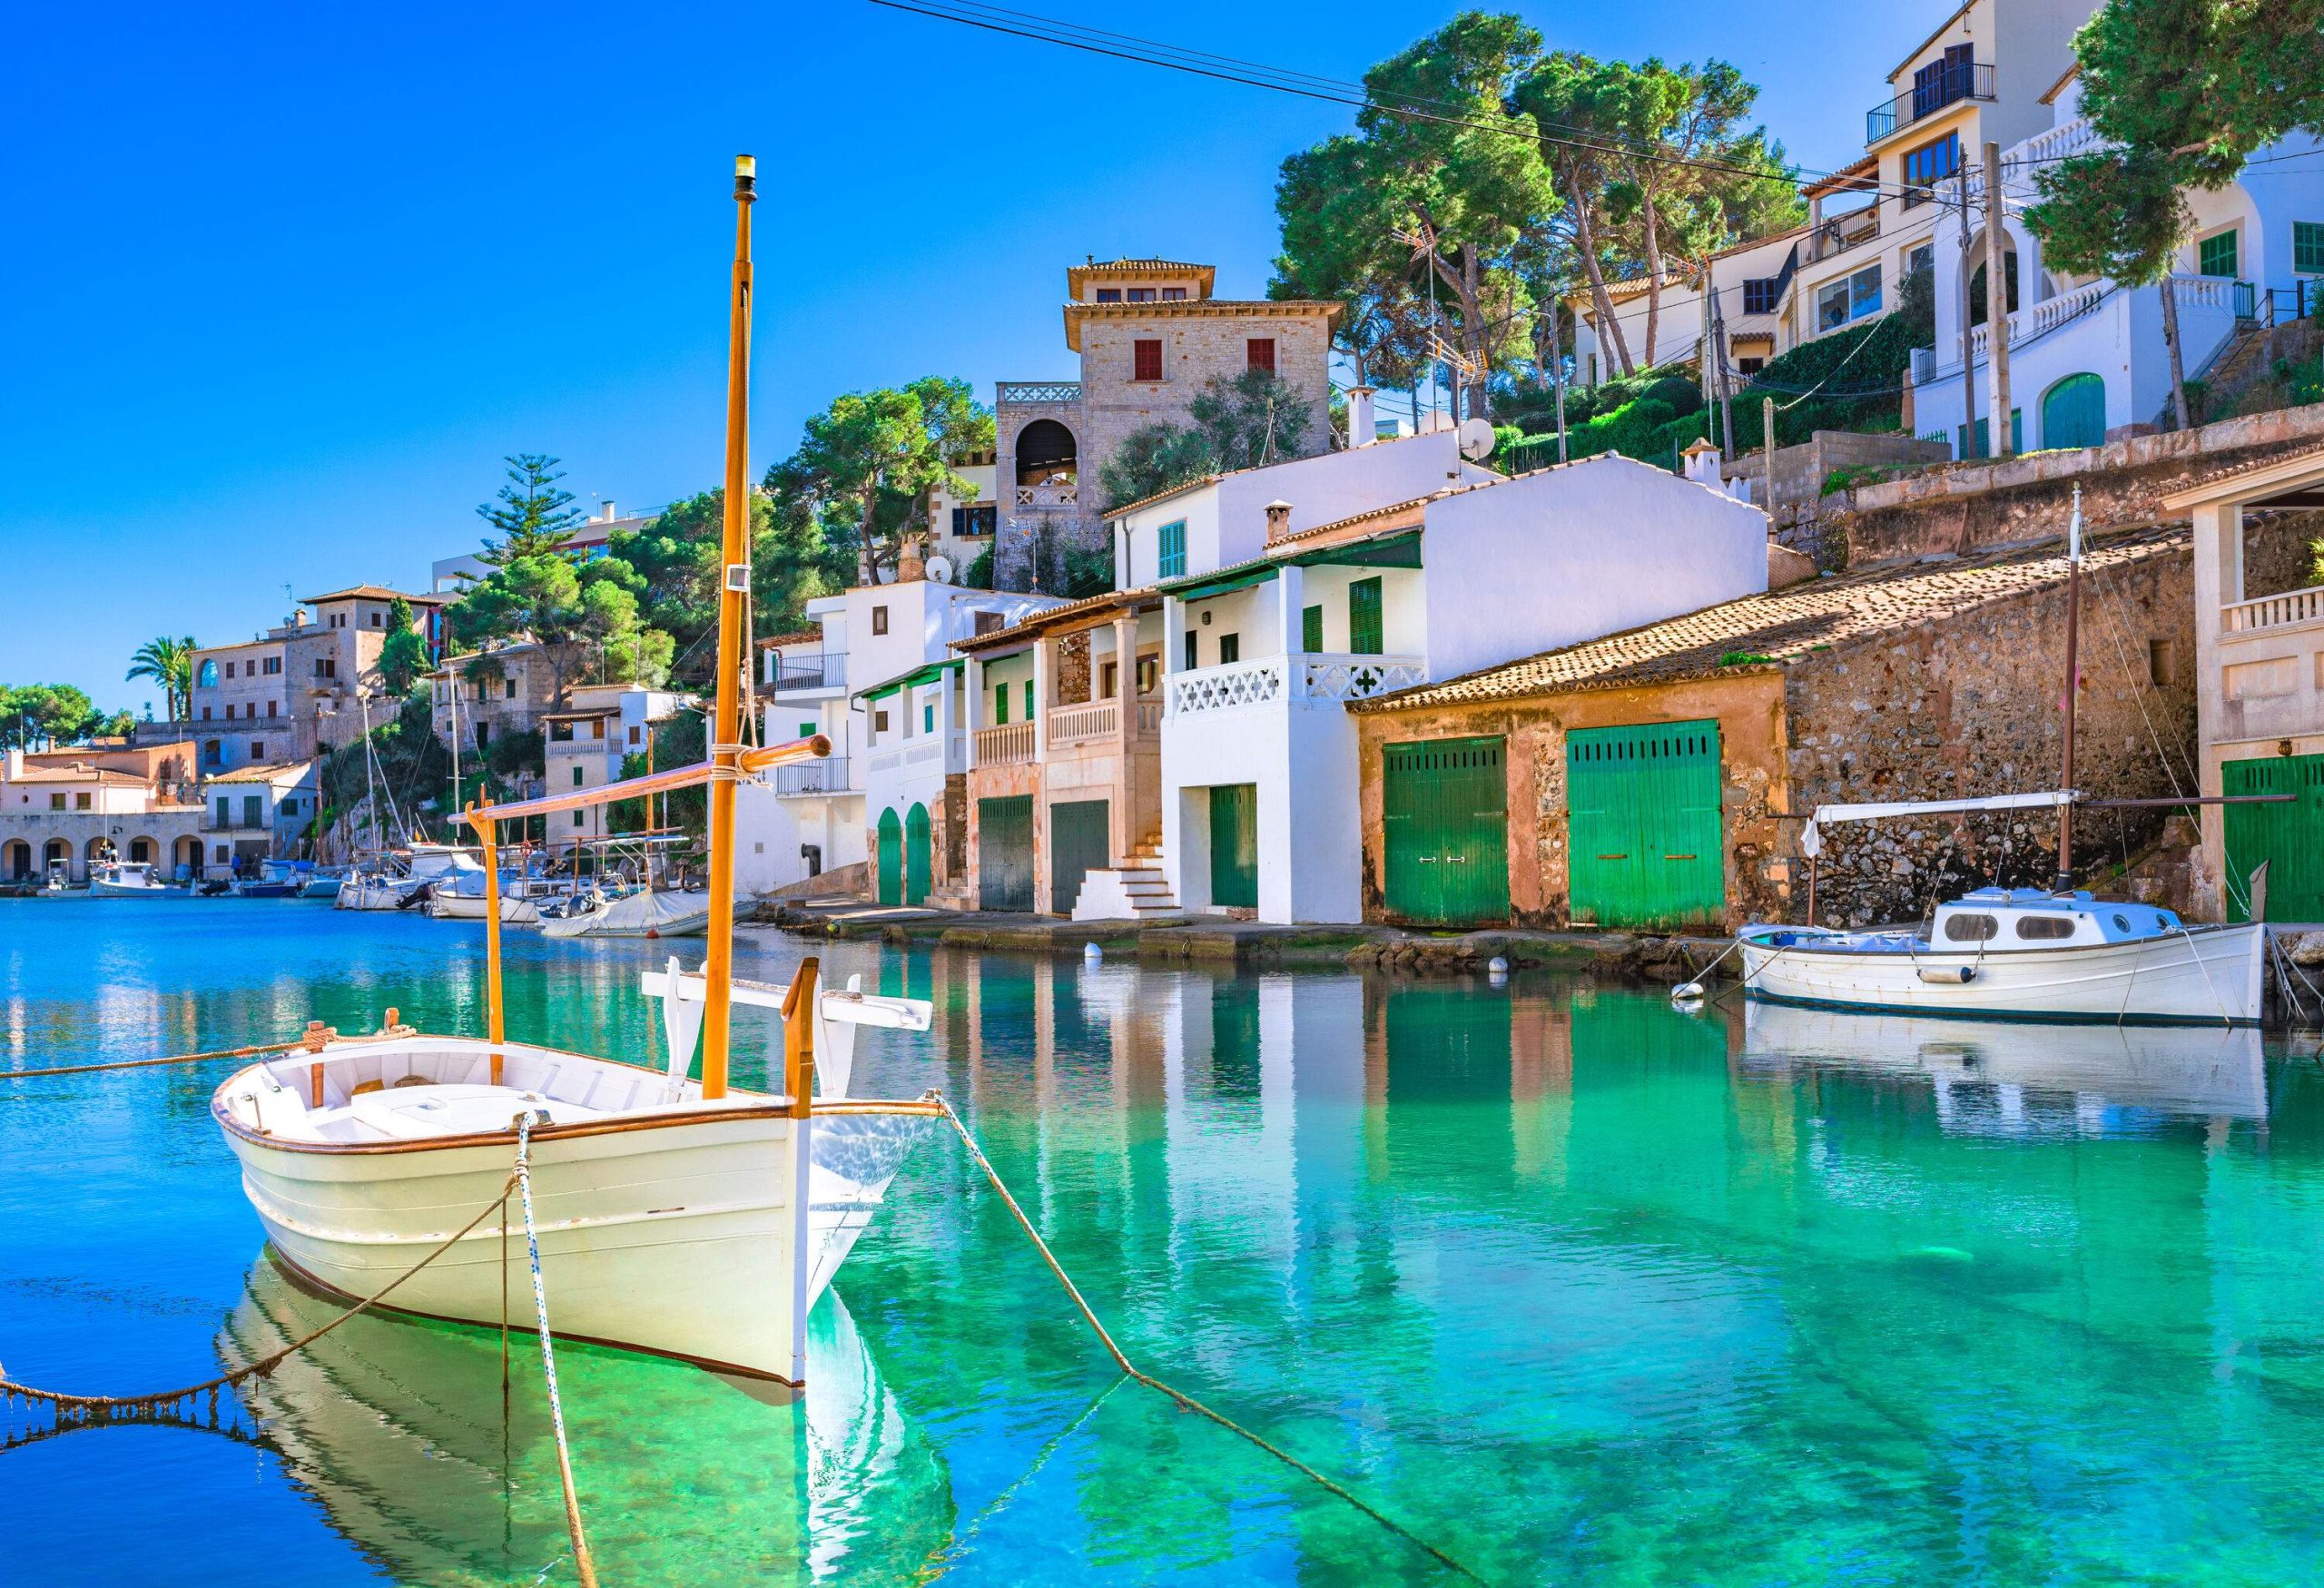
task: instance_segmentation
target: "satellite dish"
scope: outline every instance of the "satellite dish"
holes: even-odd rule
[[[924,565],[928,579],[940,584],[950,584],[954,576],[954,565],[950,558],[940,554],[931,557]]]
[[[1458,432],[1458,447],[1462,457],[1472,461],[1482,460],[1494,451],[1495,440],[1494,429],[1489,421],[1482,418],[1471,418],[1461,424]]]

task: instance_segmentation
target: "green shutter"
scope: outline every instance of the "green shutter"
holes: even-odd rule
[[[1509,920],[1505,739],[1495,737],[1387,745],[1383,751],[1383,799],[1385,903],[1392,916],[1431,924],[1474,924]]]
[[[1383,651],[1382,579],[1377,576],[1352,582],[1348,588],[1350,641],[1349,651],[1357,655],[1379,655]]]
[[[819,731],[819,725],[813,722],[801,723],[798,727],[798,738],[804,739],[814,736]]]
[[[924,804],[916,803],[909,811],[904,824],[903,839],[903,903],[913,906],[923,904],[931,890],[932,863],[931,819]]]
[[[1719,735],[1716,720],[1577,730],[1567,735],[1569,907],[1572,920],[1599,925],[1669,931],[1689,926],[1721,927],[1725,914]]]
[[[989,911],[1031,911],[1035,898],[1032,840],[1032,799],[1030,794],[982,799],[978,802],[978,879],[980,909]]]
[[[1257,887],[1256,804],[1255,784],[1215,785],[1209,791],[1209,863],[1211,903],[1216,907],[1256,908]]]
[[[2294,247],[2294,268],[2296,271],[2310,273],[2324,273],[2324,222],[2296,222],[2293,225]]]
[[[1197,633],[1190,628],[1184,634],[1184,668],[1191,672],[1199,666],[1198,656],[1199,651]]]
[[[904,901],[902,826],[892,807],[881,811],[876,828],[877,901],[881,905],[901,905]]]
[[[1025,721],[1031,722],[1035,720],[1034,681],[1029,678],[1022,685],[1023,715]]]
[[[2294,802],[2228,804],[2223,810],[2229,920],[2239,922],[2250,919],[2248,889],[2250,873],[2264,862],[2269,868],[2265,916],[2275,922],[2324,921],[2324,754],[2230,761],[2221,766],[2224,794],[2294,794]]]
[[[2199,243],[2199,273],[2208,277],[2234,278],[2239,274],[2237,254],[2237,231],[2231,228],[2216,235],[2201,239]]]
[[[1158,554],[1157,577],[1163,578],[1184,577],[1186,570],[1186,556],[1185,546],[1186,526],[1184,521],[1177,521],[1161,527],[1158,532]]]
[[[1009,720],[1009,687],[1004,683],[995,686],[995,725],[1006,725]]]
[[[1324,649],[1324,636],[1323,607],[1319,605],[1305,607],[1302,613],[1302,650],[1307,653],[1320,653]]]
[[[1098,800],[1056,803],[1049,807],[1049,850],[1051,872],[1051,910],[1057,915],[1070,915],[1088,872],[1108,866],[1110,848],[1108,801]]]
[[[1226,633],[1217,637],[1218,665],[1227,665],[1239,661],[1239,635],[1236,633]]]

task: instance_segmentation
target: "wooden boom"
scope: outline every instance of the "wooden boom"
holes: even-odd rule
[[[712,778],[713,764],[706,761],[684,767],[524,802],[472,807],[462,815],[481,835],[486,824],[596,806],[704,784]],[[827,757],[832,751],[829,737],[819,735],[743,753],[741,767],[747,774],[793,762]]]

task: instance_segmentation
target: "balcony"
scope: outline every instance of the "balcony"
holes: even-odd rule
[[[842,794],[850,790],[848,757],[835,756],[786,764],[773,768],[775,794],[779,796],[807,796]]]
[[[1078,505],[1078,482],[1066,482],[1042,485],[1020,485],[1013,488],[1015,504],[1020,507],[1073,507]]]
[[[1001,381],[997,383],[997,404],[1002,406],[1038,404],[1059,405],[1078,405],[1082,401],[1083,390],[1081,383],[1077,381],[1018,382]]]
[[[1826,219],[1803,240],[1801,263],[1819,262],[1876,240],[1880,236],[1879,208],[1875,204],[1847,214]]]
[[[812,653],[794,656],[777,652],[775,656],[776,675],[768,686],[777,695],[845,688],[846,682],[846,656],[844,653]]]
[[[866,761],[869,774],[875,776],[907,776],[923,773],[943,774],[965,770],[966,735],[957,730],[949,735],[917,735],[883,745],[871,753]]]
[[[1054,707],[1048,714],[1046,742],[1051,750],[1119,739],[1122,703],[1113,699]],[[1148,696],[1133,702],[1133,736],[1147,736],[1158,732],[1163,702],[1159,697]]]
[[[1168,714],[1177,718],[1282,701],[1301,700],[1345,702],[1425,683],[1427,671],[1424,658],[1414,656],[1304,653],[1218,665],[1169,675],[1166,680]]]
[[[982,727],[975,730],[975,762],[978,766],[1030,764],[1035,760],[1035,727],[1031,721]]]
[[[1963,61],[1947,64],[1905,92],[1867,112],[1866,145],[1873,145],[1956,103],[1974,100],[1989,102],[1996,99],[1994,65]]]
[[[2250,634],[2324,621],[2324,587],[2313,587],[2229,605],[2221,608],[2221,629],[2228,634]]]

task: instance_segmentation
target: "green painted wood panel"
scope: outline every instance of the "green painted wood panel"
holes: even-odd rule
[[[1437,925],[1506,922],[1510,913],[1507,828],[1506,741],[1496,736],[1392,744],[1383,748],[1383,798],[1385,903],[1392,915]]]
[[[1105,868],[1109,863],[1109,803],[1104,800],[1054,803],[1049,808],[1052,912],[1060,915],[1071,914],[1088,871]]]
[[[978,811],[979,908],[988,911],[1032,911],[1034,903],[1033,803],[1030,794],[980,799]]]
[[[1321,605],[1304,606],[1302,613],[1302,650],[1307,653],[1321,653],[1324,649],[1324,609]]]
[[[2069,376],[2053,385],[2043,395],[2041,404],[2041,445],[2045,449],[2072,449],[2099,446],[2105,441],[2105,387],[2101,376],[2085,372]]]
[[[915,907],[925,902],[932,884],[931,823],[925,805],[916,803],[908,812],[903,827],[903,902]]]
[[[892,807],[882,811],[876,826],[877,901],[883,905],[901,905],[904,898],[904,881],[902,825]]]
[[[1354,581],[1348,586],[1350,654],[1378,655],[1384,650],[1384,632],[1382,581],[1377,576]]]
[[[2222,792],[2228,795],[2294,794],[2296,800],[2290,804],[2230,804],[2223,807],[2230,921],[2249,921],[2248,878],[2262,862],[2269,865],[2265,914],[2270,922],[2324,922],[2324,755],[2284,756],[2227,762],[2222,766]]]
[[[1215,785],[1209,791],[1209,863],[1211,901],[1214,906],[1256,908],[1257,897],[1256,790],[1255,784]]]
[[[1576,730],[1567,736],[1570,911],[1573,920],[1610,927],[1669,930],[1722,924],[1724,914],[1719,725],[1711,720]]]

